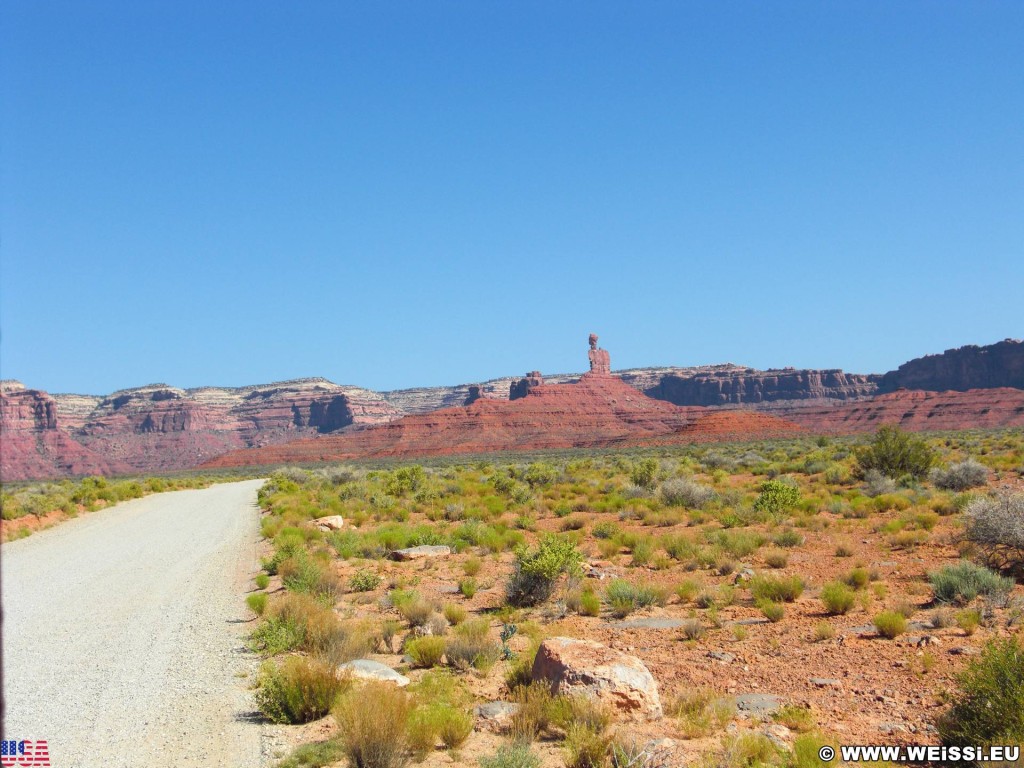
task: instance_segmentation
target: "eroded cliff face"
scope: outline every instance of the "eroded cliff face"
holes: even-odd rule
[[[808,400],[827,401],[842,401],[862,399],[873,395],[878,391],[877,376],[848,374],[839,369],[827,370],[807,370],[787,369],[763,371],[731,366],[722,366],[712,371],[668,373],[659,377],[656,383],[644,389],[646,395],[679,405],[698,406],[742,405],[756,406],[767,403]]]
[[[935,391],[985,389],[1006,387],[1024,389],[1024,340],[1007,339],[998,343],[985,346],[970,345],[915,359],[880,377],[879,388],[881,392],[892,392],[899,388]]]
[[[9,382],[4,389],[4,460],[1,478],[10,480],[69,475],[162,471],[190,468],[228,451],[283,442],[304,435],[330,433],[353,425],[378,423],[398,417],[398,411],[375,393],[362,388],[339,386],[323,379],[308,379],[254,387],[181,389],[159,384],[119,391],[103,398],[75,395],[52,396]]]
[[[609,353],[596,347],[596,339],[591,340],[590,371],[571,384],[543,383],[538,371],[527,375],[525,393],[512,399],[477,399],[469,405],[410,415],[392,422],[314,439],[302,439],[259,449],[231,452],[210,461],[210,468],[282,463],[332,461],[357,458],[418,456],[644,444],[708,439],[757,438],[800,432],[800,428],[772,415],[721,411],[714,420],[701,423],[708,410],[701,408],[683,408],[649,397],[610,373]]]
[[[60,428],[57,404],[47,393],[26,388],[18,382],[6,381],[0,384],[0,477],[5,481],[17,479],[57,477],[69,475],[112,474],[128,472],[128,467],[106,456],[94,452],[77,442]]]
[[[375,433],[352,450],[390,456],[383,434],[401,434],[393,450],[434,450],[430,430],[438,430],[469,450],[501,450],[492,446],[564,447],[644,440],[663,430],[633,425],[616,435],[620,418],[594,400],[593,388],[614,389],[619,403],[637,399],[687,408],[751,409],[768,413],[813,431],[862,431],[890,421],[918,430],[1020,425],[1024,393],[1024,342],[1009,340],[983,347],[966,347],[916,359],[883,376],[851,374],[838,370],[781,369],[764,371],[730,364],[693,367],[639,368],[612,374],[610,360],[594,336],[589,352],[590,372],[500,378],[477,384],[409,389],[382,393],[314,378],[247,387],[180,389],[161,384],[120,391],[106,397],[61,394],[52,396],[11,381],[0,383],[4,448],[0,478],[6,480],[86,474],[140,472],[191,468],[226,452],[277,445],[305,437],[335,435],[391,422],[407,415],[424,415],[425,421],[405,421],[392,432]],[[677,431],[675,439],[723,439],[723,435],[769,434],[778,424],[730,416],[722,423],[706,418],[702,430],[687,422],[688,437]],[[955,390],[946,399],[909,396],[905,390]],[[466,406],[473,409],[469,423],[442,410]],[[595,417],[578,415],[582,401],[599,410]],[[528,404],[515,413],[500,410],[509,400]],[[563,440],[546,433],[565,433]]]

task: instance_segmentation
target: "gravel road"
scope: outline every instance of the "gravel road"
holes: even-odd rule
[[[258,514],[255,503],[259,480],[153,495],[81,517],[22,540],[4,544],[0,556],[2,572],[4,690],[6,702],[5,738],[47,739],[53,768],[153,768],[193,766],[255,768],[269,764],[264,743],[269,730],[254,717],[251,692],[246,689],[259,662],[245,647],[245,635],[251,627],[243,600],[257,567]]]

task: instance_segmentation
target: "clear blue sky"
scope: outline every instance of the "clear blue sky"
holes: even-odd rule
[[[724,362],[881,372],[917,355],[1024,333],[1024,2],[922,2],[373,2],[6,0],[0,13],[0,374],[46,390],[100,393],[160,380],[179,386],[246,384],[313,375],[380,389],[475,381],[533,369],[554,372],[584,368],[587,333],[598,332],[615,368]]]

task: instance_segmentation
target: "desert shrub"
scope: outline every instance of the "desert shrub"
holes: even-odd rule
[[[541,462],[535,462],[530,464],[522,474],[522,479],[532,488],[550,485],[558,479],[561,473],[557,468],[549,464]]]
[[[865,496],[873,498],[894,493],[897,487],[895,481],[877,469],[869,469],[864,473],[862,490]]]
[[[887,425],[879,428],[870,444],[855,449],[855,454],[859,469],[863,474],[874,469],[891,478],[897,478],[907,475],[919,479],[925,477],[935,462],[935,453],[923,439],[907,434],[897,427]]]
[[[813,638],[815,642],[819,642],[830,639],[835,636],[835,629],[827,620],[816,623]]]
[[[258,593],[253,593],[247,596],[246,601],[249,608],[258,616],[262,616],[264,613],[267,605],[268,597],[266,593],[260,592]]]
[[[689,478],[675,478],[663,482],[658,489],[658,495],[662,502],[669,506],[681,506],[690,508],[701,509],[715,499],[717,495],[713,489],[703,485]]]
[[[630,471],[630,478],[633,485],[646,489],[653,488],[656,482],[659,465],[657,461],[651,457],[640,461],[634,464]]]
[[[462,567],[464,572],[467,577],[475,577],[479,572],[482,566],[482,562],[479,557],[471,556],[463,562]]]
[[[456,627],[448,644],[446,654],[450,665],[457,668],[467,668],[471,667],[482,670],[487,670],[497,661],[501,653],[500,643],[490,637],[490,628],[488,620],[481,618],[464,622]]]
[[[680,730],[684,738],[691,739],[704,737],[724,728],[735,714],[735,705],[732,700],[707,690],[694,690],[679,696],[669,704],[668,713],[677,719]]]
[[[783,480],[772,479],[764,482],[760,488],[760,493],[754,504],[755,510],[770,515],[778,515],[794,507],[800,500],[800,493],[798,488]]]
[[[660,591],[651,586],[636,586],[625,580],[616,578],[612,580],[606,589],[605,596],[614,617],[622,618],[638,608],[649,606],[663,600]]]
[[[339,678],[328,664],[302,657],[292,657],[286,659],[280,667],[270,660],[261,668],[255,697],[258,708],[273,722],[291,724],[310,722],[326,715],[337,697],[350,683],[347,679]]]
[[[594,731],[578,723],[574,723],[568,726],[563,747],[565,751],[565,762],[566,768],[603,768],[607,766],[612,737],[602,731]]]
[[[723,740],[724,752],[718,759],[716,764],[722,768],[766,768],[770,766],[778,766],[783,763],[782,750],[763,734],[749,731],[740,735],[732,735]]]
[[[271,655],[300,648],[316,652],[323,652],[338,644],[344,632],[334,612],[307,595],[291,593],[269,604],[266,609],[264,619],[251,636],[250,643],[255,650]]]
[[[968,489],[985,485],[988,477],[988,468],[971,457],[961,462],[952,464],[945,470],[936,468],[931,471],[929,478],[937,488],[954,491],[964,491]]]
[[[962,746],[974,745],[1019,744],[1024,740],[1024,648],[1015,637],[988,642],[979,657],[971,661],[958,676],[959,690],[954,693],[951,708],[937,721],[938,731],[943,744]]]
[[[940,570],[929,574],[929,580],[932,586],[936,600],[945,603],[966,603],[981,595],[1004,595],[1014,586],[1011,580],[1000,576],[984,567],[966,561],[962,561],[955,565],[945,566]]]
[[[518,687],[515,691],[514,701],[518,706],[517,711],[512,715],[509,726],[510,734],[516,741],[530,742],[538,738],[547,728],[551,720],[553,698],[549,686],[541,681]]]
[[[843,579],[844,583],[855,589],[862,589],[866,587],[870,581],[870,573],[866,568],[860,567],[856,567],[846,574]]]
[[[765,563],[770,567],[776,569],[785,568],[788,563],[788,556],[786,552],[775,548],[764,553]]]
[[[450,625],[457,625],[462,623],[467,618],[467,612],[465,608],[456,604],[448,603],[443,608],[443,615]]]
[[[813,712],[809,708],[791,704],[787,704],[775,712],[772,716],[773,720],[781,724],[794,731],[802,733],[811,730],[815,724]]]
[[[269,585],[270,577],[265,573],[259,573],[255,578],[255,584],[258,589],[266,589]]]
[[[1019,573],[1024,571],[1024,493],[1008,494],[1004,493],[993,499],[975,498],[968,502],[964,510],[967,521],[967,538],[979,548],[989,564],[993,567]]]
[[[802,579],[796,575],[789,577],[756,576],[749,581],[749,586],[752,595],[756,601],[766,600],[776,602],[793,602],[801,595],[804,587]]]
[[[349,581],[349,588],[354,592],[360,592],[371,591],[379,587],[383,579],[374,572],[367,569],[362,569],[353,574]]]
[[[904,633],[907,627],[907,619],[902,614],[895,611],[885,611],[876,615],[872,621],[879,635],[887,638],[892,639]]]
[[[285,587],[295,592],[310,594],[327,604],[334,604],[340,598],[344,591],[341,581],[328,565],[320,562],[303,549],[298,551],[278,565],[278,571]]]
[[[539,641],[535,641],[523,652],[513,658],[505,675],[505,682],[509,690],[513,691],[530,685],[532,680],[532,669],[539,647]]]
[[[856,593],[847,585],[841,582],[832,582],[822,587],[821,598],[829,615],[840,615],[848,613],[853,607],[856,601]]]
[[[756,605],[762,613],[770,622],[775,623],[781,621],[785,613],[785,606],[781,603],[766,599],[761,599],[756,602]]]
[[[515,606],[528,606],[538,604],[548,599],[553,591],[558,578],[564,574],[574,575],[579,572],[583,556],[573,542],[553,535],[542,536],[535,548],[518,547],[515,551],[516,559],[513,572],[507,587],[507,598],[509,603]]]
[[[408,640],[405,644],[405,652],[412,658],[414,666],[425,668],[431,668],[437,666],[445,655],[447,643],[445,637],[431,636],[425,636]]]
[[[680,627],[681,637],[686,640],[696,641],[702,638],[706,631],[699,619],[693,618],[684,620]]]
[[[957,625],[969,636],[974,634],[982,619],[980,612],[976,609],[968,608],[957,613],[956,618]]]
[[[459,580],[458,587],[460,592],[466,599],[471,599],[476,593],[478,585],[476,579],[472,577],[466,577]]]
[[[603,732],[611,725],[613,717],[612,711],[600,701],[585,695],[577,694],[558,696],[554,698],[551,705],[551,719],[557,725],[566,730],[573,724],[579,725],[595,733]]]
[[[591,531],[592,537],[599,539],[613,539],[620,531],[619,527],[610,521],[601,521],[594,525]]]
[[[411,696],[388,682],[371,681],[341,699],[332,712],[341,730],[341,739],[350,762],[353,768],[401,768],[409,762],[409,721],[413,706]],[[372,702],[372,706],[367,706],[367,702]]]
[[[344,758],[344,747],[339,739],[334,738],[326,741],[310,743],[301,745],[295,749],[283,760],[276,764],[276,768],[321,768],[338,762]]]
[[[493,756],[479,758],[480,768],[540,768],[541,764],[540,758],[532,750],[529,744],[517,741],[501,745]]]
[[[801,545],[805,538],[798,532],[790,528],[779,533],[773,537],[773,542],[780,547],[791,548]]]

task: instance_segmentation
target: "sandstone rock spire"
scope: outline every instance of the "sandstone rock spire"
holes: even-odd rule
[[[590,349],[588,354],[590,363],[590,374],[597,376],[606,376],[611,374],[610,367],[610,357],[608,351],[597,347],[598,335],[591,333],[589,337],[589,343]]]

